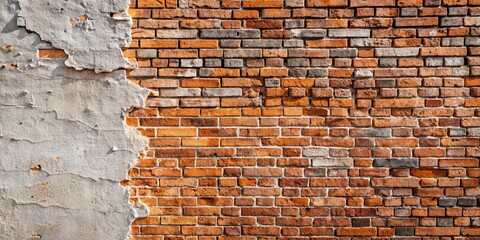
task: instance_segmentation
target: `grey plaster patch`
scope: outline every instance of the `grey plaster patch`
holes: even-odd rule
[[[129,5],[129,0],[114,1],[114,0],[103,1],[93,0],[72,0],[66,1],[52,0],[42,1],[18,0],[20,8],[18,15],[20,19],[17,22],[28,30],[36,32],[42,40],[49,42],[55,47],[64,50],[69,56],[65,64],[78,70],[91,69],[97,72],[111,71],[121,68],[129,68],[134,67],[123,57],[121,47],[128,46],[131,40],[130,35],[130,29],[132,25],[132,19],[125,13]]]
[[[107,73],[96,73],[90,70],[79,71],[67,66],[61,59],[38,59],[37,50],[52,47],[49,43],[42,41],[36,31],[30,32],[16,25],[23,22],[16,18],[20,9],[17,0],[7,0],[0,8],[0,44],[3,50],[10,46],[11,52],[0,51],[0,64],[8,66],[0,70],[0,239],[127,239],[132,221],[137,217],[147,216],[148,211],[144,205],[130,205],[127,189],[121,186],[120,182],[127,178],[127,172],[145,145],[146,140],[132,127],[125,126],[124,112],[132,106],[143,107],[147,92],[126,79],[126,72],[123,68],[124,59],[93,58],[86,53],[95,49],[81,49],[70,56],[70,64],[74,63],[76,69],[90,68],[96,71],[112,71]],[[64,31],[57,25],[51,24],[48,18],[54,10],[49,7],[61,4],[66,12],[55,12],[58,16],[51,17],[70,19],[69,11],[82,4],[87,14],[99,12],[108,13],[123,10],[129,3],[115,4],[111,1],[100,1],[96,3],[85,1],[57,1],[29,2],[21,0],[23,10],[32,8],[36,11],[23,15],[26,25],[33,21],[43,22],[44,26],[40,31],[42,38],[51,32]],[[95,21],[98,32],[105,28],[105,35],[100,34],[98,39],[81,38],[75,39],[86,48],[97,40],[115,49],[126,42],[118,34],[130,37],[130,29],[118,27],[115,34],[110,32],[110,25],[101,23],[112,19],[99,18]],[[65,51],[77,51],[67,42],[75,40],[54,35],[60,42],[65,41]],[[16,68],[8,67],[16,63]]]

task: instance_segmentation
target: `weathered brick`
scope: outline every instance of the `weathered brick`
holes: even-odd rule
[[[137,128],[150,142],[145,154],[130,171],[131,178],[128,182],[132,201],[143,201],[152,209],[149,217],[135,221],[132,226],[132,238],[159,238],[169,235],[203,238],[237,239],[262,237],[283,239],[314,238],[471,238],[479,235],[478,182],[480,119],[476,110],[480,105],[480,57],[479,0],[244,0],[178,0],[144,0],[131,3],[133,22],[132,45],[122,53],[139,68],[126,71],[133,82],[151,90],[144,107],[126,113],[126,123]]]
[[[418,56],[421,49],[417,48],[378,48],[376,49],[375,50],[375,55],[378,57],[407,57]]]
[[[180,106],[185,107],[218,107],[220,104],[220,100],[217,98],[204,99],[198,98],[190,98],[188,99],[181,99],[180,102]]]
[[[308,157],[325,157],[329,155],[329,153],[328,148],[304,148],[303,151],[303,156]]]
[[[389,167],[396,168],[403,167],[407,168],[412,167],[418,167],[419,161],[416,159],[374,159],[373,164],[376,167]]]
[[[388,0],[384,1],[378,0],[352,0],[350,4],[350,6],[355,7],[372,7],[391,6],[395,6],[395,1],[393,0]]]
[[[242,89],[240,88],[204,88],[202,91],[202,96],[215,97],[238,96],[242,96]]]
[[[157,30],[156,33],[156,37],[159,38],[175,39],[190,38],[196,38],[198,34],[198,30]]]
[[[352,37],[370,37],[370,34],[371,30],[367,29],[332,29],[328,30],[328,36],[331,37],[337,38]]]
[[[201,59],[181,59],[181,66],[184,67],[190,68],[191,67],[202,67],[203,63],[203,60]]]
[[[323,29],[314,30],[302,29],[291,29],[293,37],[300,38],[321,38],[326,37],[327,31]]]
[[[314,158],[312,162],[312,166],[317,167],[348,167],[353,165],[353,163],[352,159],[343,158],[345,159],[339,158]]]
[[[200,31],[200,37],[205,38],[211,38],[215,39],[226,38],[235,38],[233,39],[240,38],[240,39],[247,38],[260,38],[260,30],[254,29],[244,29],[240,30],[230,29],[206,29]]]

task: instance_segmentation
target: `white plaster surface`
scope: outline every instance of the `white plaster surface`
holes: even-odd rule
[[[46,1],[15,0],[4,0],[0,7],[0,61],[0,91],[0,239],[127,239],[131,223],[135,217],[146,214],[146,207],[129,205],[127,189],[121,186],[120,182],[127,178],[127,171],[137,158],[145,143],[136,130],[125,125],[123,113],[132,106],[143,106],[147,91],[126,80],[125,61],[118,53],[119,47],[129,42],[131,20],[121,20],[120,26],[108,16],[113,12],[120,12],[128,8],[128,0],[116,1],[53,0]],[[57,22],[69,20],[79,8],[91,18],[96,31],[82,31],[75,29],[65,32],[65,25]],[[37,50],[53,46],[66,51],[70,59],[38,59]],[[97,42],[104,42],[100,49],[91,46]],[[56,12],[60,6],[64,11]]]

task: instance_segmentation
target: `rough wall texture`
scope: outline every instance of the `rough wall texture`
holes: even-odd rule
[[[134,239],[198,239],[243,239],[294,238],[343,239],[448,239],[452,237],[472,239],[480,234],[479,142],[480,132],[480,0],[268,0],[138,0],[132,2],[130,13],[134,19],[133,42],[126,55],[138,61],[140,68],[130,72],[128,76],[153,92],[147,101],[148,107],[132,111],[128,122],[150,138],[148,155],[131,170],[132,198],[150,205],[150,216],[136,221],[132,226]]]
[[[120,47],[129,43],[131,20],[120,12],[128,7],[128,1],[104,2],[102,7],[94,0],[45,1],[3,0],[0,8],[0,239],[127,239],[131,222],[146,209],[134,208],[129,204],[128,191],[119,183],[127,177],[128,169],[137,158],[144,142],[135,129],[126,126],[123,112],[132,106],[142,106],[147,92],[126,79],[125,62]],[[74,69],[92,69],[78,71]]]

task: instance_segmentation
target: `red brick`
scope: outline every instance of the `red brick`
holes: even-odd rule
[[[464,198],[478,196],[479,136],[480,79],[480,50],[470,38],[468,46],[456,43],[457,38],[480,35],[475,27],[480,23],[476,13],[480,0],[445,0],[439,1],[395,0],[192,0],[181,2],[170,0],[132,0],[129,12],[133,18],[132,43],[122,54],[139,69],[126,71],[133,83],[150,90],[145,107],[137,107],[126,112],[124,123],[137,129],[148,140],[149,145],[129,172],[130,179],[121,183],[129,188],[130,200],[144,202],[150,209],[150,216],[135,221],[132,226],[132,239],[254,239],[262,236],[269,239],[398,238],[473,238],[480,235],[472,218],[480,216],[478,208],[462,206]],[[67,58],[61,49],[40,49],[39,58]],[[136,58],[141,49],[152,49],[151,57],[157,49],[158,58]],[[457,198],[460,203],[452,207],[441,206],[440,200],[447,197]],[[445,217],[453,219],[453,226],[441,227]],[[405,16],[407,7],[417,11],[416,16]],[[164,97],[166,91],[176,90],[180,95]],[[446,66],[461,57],[466,63]],[[430,62],[441,59],[443,64],[431,66]],[[171,36],[160,34],[172,30]],[[444,24],[446,19],[455,24]]]
[[[415,234],[421,236],[455,236],[460,234],[460,228],[450,227],[429,227],[427,228],[416,228],[415,230]]]
[[[370,228],[355,228],[353,227],[349,228],[345,228],[341,227],[343,228],[337,228],[336,232],[338,236],[375,236],[377,231],[376,232],[376,228],[368,227]]]

